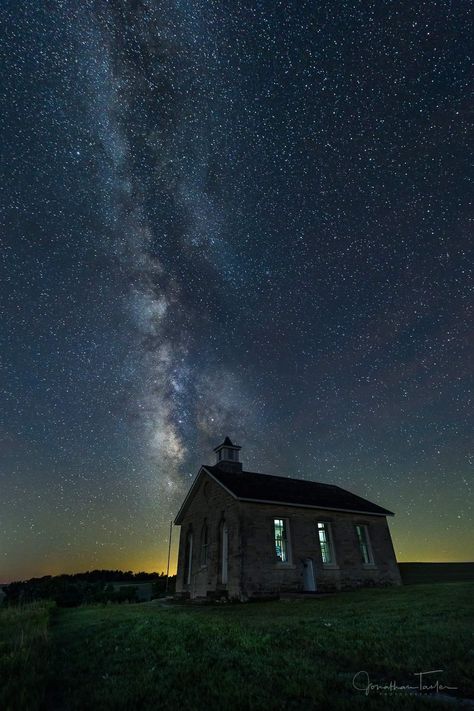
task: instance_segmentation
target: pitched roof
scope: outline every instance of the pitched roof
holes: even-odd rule
[[[217,466],[205,466],[204,469],[208,472],[237,499],[261,502],[285,504],[306,507],[348,511],[381,515],[394,515],[394,513],[336,485],[245,471],[227,471]]]

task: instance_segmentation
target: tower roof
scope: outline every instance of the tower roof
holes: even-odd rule
[[[238,445],[234,445],[228,436],[226,436],[224,440],[221,444],[216,447],[215,447],[213,451],[216,452],[223,447],[232,448],[238,450],[242,448]]]

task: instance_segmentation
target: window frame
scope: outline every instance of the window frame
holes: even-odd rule
[[[272,519],[272,543],[277,565],[282,566],[292,566],[291,536],[290,533],[290,521],[288,517],[274,516]],[[277,537],[275,528],[275,524],[278,520],[282,522],[282,535],[284,531],[285,536],[281,538],[282,544],[285,540],[286,560],[283,560],[278,557],[277,550]],[[282,550],[283,552],[283,545]]]
[[[355,523],[355,531],[359,549],[362,559],[362,563],[364,567],[371,568],[376,567],[368,524],[364,523]],[[359,533],[359,528],[363,533],[363,539]],[[367,561],[364,551],[365,549],[367,556]]]
[[[200,560],[200,564],[201,568],[206,568],[208,563],[209,545],[209,528],[205,519],[201,531],[201,537]]]
[[[185,570],[184,583],[186,586],[190,586],[192,581],[193,557],[193,532],[192,528],[189,528],[186,536],[185,547]]]
[[[222,519],[219,524],[218,528],[219,546],[218,571],[218,581],[220,585],[227,586],[229,578],[229,528],[227,524],[226,519]]]
[[[335,547],[332,526],[332,521],[324,520],[319,519],[316,523],[316,534],[321,554],[322,563],[324,568],[338,568]],[[326,535],[326,542],[330,556],[330,562],[324,562],[323,545],[320,536],[320,530],[324,530]]]

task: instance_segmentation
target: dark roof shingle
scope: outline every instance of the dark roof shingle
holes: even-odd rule
[[[206,470],[239,499],[248,499],[286,504],[319,508],[344,510],[383,515],[394,515],[390,511],[335,485],[245,471],[236,472],[226,471],[218,466],[205,466]]]

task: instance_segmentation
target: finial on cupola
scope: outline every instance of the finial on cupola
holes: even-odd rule
[[[239,452],[241,447],[237,445],[234,445],[228,436],[226,436],[223,442],[214,449],[216,456],[216,466],[231,471],[242,471],[242,464],[239,460]]]

